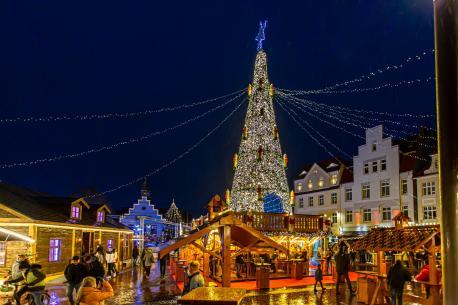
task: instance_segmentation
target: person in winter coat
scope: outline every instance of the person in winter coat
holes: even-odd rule
[[[117,260],[117,254],[115,249],[111,249],[111,250],[107,252],[106,257],[107,264],[108,268],[107,275],[110,276],[115,277],[117,272],[116,271],[116,265],[115,267]]]
[[[390,293],[393,305],[402,305],[403,301],[403,291],[405,282],[411,280],[411,276],[409,272],[405,269],[400,260],[396,260],[394,267],[393,265],[388,272],[387,278],[388,284],[390,288]]]
[[[151,268],[153,261],[153,254],[151,250],[152,249],[147,249],[144,256],[143,257],[143,261],[144,271],[146,272],[146,276],[148,276],[148,278],[150,274]]]
[[[112,286],[108,282],[104,280],[100,283],[103,285],[101,289],[97,288],[97,282],[96,278],[92,277],[85,277],[81,283],[81,287],[78,292],[76,300],[76,303],[82,305],[100,305],[104,304],[104,300],[105,300],[113,296],[114,294]]]
[[[336,294],[338,295],[340,294],[339,289],[339,285],[342,279],[342,277],[344,277],[347,283],[349,289],[353,296],[356,292],[352,290],[351,282],[348,274],[350,266],[350,257],[348,253],[347,252],[346,246],[341,246],[338,253],[334,256],[336,267],[337,277],[336,290]]]
[[[89,256],[86,261],[88,268],[88,275],[93,277],[98,280],[97,281],[97,285],[101,283],[105,274],[105,270],[104,267],[100,261],[94,256]]]
[[[65,268],[64,275],[68,283],[67,290],[67,296],[71,305],[75,304],[73,297],[73,292],[75,291],[77,293],[80,287],[82,281],[88,274],[86,267],[81,263],[79,256],[74,256],[70,264]]]
[[[183,295],[187,294],[188,293],[194,289],[199,287],[203,287],[205,285],[205,281],[199,270],[199,262],[197,261],[192,261],[189,265],[189,269],[188,273],[187,282],[185,286],[183,291]]]
[[[160,260],[160,270],[161,278],[165,278],[166,267],[170,258],[169,253],[165,254]]]
[[[40,271],[42,265],[36,264],[31,264],[26,260],[19,263],[19,269],[22,273],[22,276],[14,280],[10,280],[5,282],[5,284],[15,283],[22,282],[24,286],[13,295],[17,305],[20,305],[20,299],[24,293],[29,292],[33,297],[36,305],[43,305],[41,297],[44,291],[45,287],[45,281],[46,275]]]
[[[430,274],[430,268],[429,264],[425,264],[427,265],[424,265],[419,274],[415,276],[415,280],[425,282],[429,282]],[[430,287],[429,285],[425,285],[426,294],[426,298],[429,298],[430,292]],[[440,282],[441,278],[441,274],[440,270],[438,270],[437,275],[437,282]]]
[[[14,280],[22,276],[22,272],[20,271],[19,266],[21,262],[27,260],[27,257],[24,255],[17,255],[16,260],[13,264],[11,270],[11,280]]]
[[[320,285],[323,292],[324,290],[325,292],[326,288],[324,288],[322,283],[323,277],[323,273],[321,268],[321,264],[318,264],[315,273],[315,281],[314,290],[315,294],[317,291],[316,287],[318,282]]]
[[[135,245],[132,251],[132,256],[134,265],[137,266],[139,262],[138,263],[140,252],[139,254],[139,249],[137,245]]]
[[[95,256],[104,267],[106,262],[105,259],[105,252],[102,246],[99,244],[97,247],[96,251]]]

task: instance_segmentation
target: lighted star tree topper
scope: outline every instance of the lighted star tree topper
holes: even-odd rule
[[[264,32],[266,25],[266,21],[260,23],[260,29],[255,41],[258,41],[258,52],[256,57],[255,64],[253,84],[249,86],[249,102],[242,134],[242,138],[238,153],[233,158],[235,172],[229,206],[236,211],[251,211],[276,213],[291,212],[288,184],[285,171],[287,160],[286,155],[282,155],[278,132],[272,100],[273,90],[268,80],[266,54],[262,49],[262,43],[265,38]]]

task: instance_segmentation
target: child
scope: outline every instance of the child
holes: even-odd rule
[[[317,290],[316,288],[318,281],[320,284],[323,292],[324,291],[327,289],[325,288],[324,288],[322,283],[323,275],[321,267],[321,264],[318,264],[315,273],[315,280],[314,291],[316,294]]]

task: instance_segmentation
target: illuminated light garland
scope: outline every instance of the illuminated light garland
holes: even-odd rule
[[[332,109],[332,107],[323,107],[324,104],[320,104],[312,101],[301,99],[292,96],[282,95],[284,98],[285,96],[288,102],[288,98],[296,101],[295,103],[321,114],[327,117],[332,119],[336,119],[340,122],[359,128],[366,129],[370,128],[371,126],[362,125],[361,119],[365,118],[361,117],[357,120],[348,117],[342,118],[343,115],[349,115],[348,113],[344,113],[336,112],[337,110]],[[396,129],[385,128],[385,134],[393,138],[398,138],[405,141],[410,142],[412,141],[405,138],[398,136],[393,135],[390,131],[395,131],[399,133],[404,133],[406,132],[395,130]],[[436,146],[425,144],[414,141],[412,142],[417,143],[420,146],[431,148],[435,148]],[[411,135],[413,133],[405,133]],[[314,105],[317,108],[313,108]]]
[[[35,160],[11,163],[0,164],[0,169],[12,168],[19,167],[31,166],[39,164],[52,162],[85,156],[92,154],[115,149],[125,145],[141,142],[146,140],[154,136],[160,135],[179,128],[199,119],[200,119],[232,102],[242,96],[245,93],[243,92],[222,104],[215,107],[201,114],[189,119],[182,122],[176,125],[138,137],[125,140],[110,145],[92,149],[81,152],[68,154],[64,154],[52,157],[44,158]]]
[[[352,93],[369,92],[376,91],[387,88],[396,88],[402,85],[408,85],[424,83],[429,83],[436,78],[429,77],[425,79],[419,79],[408,81],[404,80],[396,83],[386,83],[375,87],[363,88],[357,88],[342,90],[333,90],[331,91],[319,90],[299,91],[293,94],[290,89],[287,93],[291,95],[305,95],[328,94],[343,94]],[[276,90],[281,90],[280,88]]]
[[[305,120],[301,118],[301,116],[296,113],[293,109],[289,108],[290,111],[303,123],[310,129],[316,133],[317,134],[330,145],[335,149],[347,157],[351,159],[353,158],[353,156],[347,153],[340,148],[326,137],[323,135],[318,131],[310,124]],[[305,130],[303,126],[298,124],[301,128]],[[279,103],[281,103],[280,100]]]
[[[323,144],[317,139],[305,128],[299,123],[293,114],[291,114],[290,110],[289,112],[286,108],[282,103],[283,102],[278,101],[279,106],[280,104],[281,109],[285,111],[293,120],[299,127],[307,133],[309,137],[315,141],[319,146],[323,148],[323,150],[327,153],[337,161],[339,160],[333,153],[329,151],[325,145]]]
[[[210,131],[203,137],[179,155],[171,160],[165,163],[161,166],[150,172],[140,177],[115,187],[102,192],[96,193],[88,197],[94,198],[92,197],[98,197],[106,194],[111,193],[131,185],[136,184],[148,177],[152,176],[156,174],[164,169],[169,167],[190,153],[196,148],[217,130],[247,101],[244,100],[227,116],[222,120]]]
[[[435,115],[431,114],[411,114],[407,113],[401,114],[385,112],[381,112],[370,110],[359,109],[351,108],[335,105],[333,107],[340,110],[344,110],[354,112],[362,113],[368,115],[384,115],[394,117],[399,117],[420,118],[428,118],[435,117]],[[278,94],[283,93],[284,96],[295,97],[288,93],[283,89],[277,89]],[[321,103],[322,105],[327,105],[322,103]]]
[[[333,119],[337,119],[337,121],[356,127],[361,128],[365,130],[366,130],[370,127],[367,127],[353,123],[353,122],[343,119],[336,114],[334,112],[334,116],[328,114],[312,108],[307,106],[302,103],[291,101],[286,100],[287,102],[296,104],[297,105],[306,109],[315,111],[329,118]],[[401,152],[400,153],[402,154],[409,157],[420,160],[424,161],[428,161],[429,160],[416,156],[412,156],[412,155]],[[432,146],[420,143],[417,143],[418,145],[428,147],[432,147]],[[397,138],[395,136],[386,132],[384,133],[393,138]],[[408,141],[407,139],[401,138],[399,139]],[[343,128],[339,128],[339,130],[344,130]],[[353,135],[357,136],[356,134]]]
[[[144,116],[157,113],[168,112],[195,107],[201,105],[216,101],[246,91],[246,89],[241,89],[225,95],[218,97],[202,101],[196,102],[189,104],[184,104],[176,106],[142,111],[137,112],[117,113],[95,114],[87,114],[71,116],[64,115],[62,116],[33,117],[25,117],[9,118],[0,119],[0,123],[34,123],[66,121],[70,121],[75,120],[79,121],[92,120],[108,119],[121,118],[127,118]]]
[[[374,72],[370,72],[354,79],[346,81],[322,88],[317,90],[329,91],[342,86],[347,86],[356,83],[371,79],[376,76],[385,73],[385,72],[397,70],[404,67],[404,64],[408,64],[416,60],[419,61],[423,59],[426,55],[434,53],[434,49],[430,50],[432,51],[427,50],[415,56],[405,59],[403,64],[393,65],[389,65],[382,68],[378,69]],[[308,92],[305,90],[294,90],[282,89],[285,91],[293,93],[301,91],[304,92]]]
[[[410,124],[403,122],[399,122],[386,119],[382,119],[372,118],[352,113],[352,111],[347,108],[345,109],[344,107],[329,105],[323,103],[313,102],[315,101],[300,99],[305,103],[306,103],[327,109],[335,110],[336,109],[342,113],[346,113],[344,114],[355,117],[359,119],[362,119],[371,121],[379,123],[387,123],[400,126],[409,127],[415,129],[419,129],[422,127],[429,130],[436,131],[435,129],[430,127],[417,125],[415,124]]]

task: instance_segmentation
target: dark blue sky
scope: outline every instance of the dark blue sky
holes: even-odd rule
[[[260,19],[268,19],[265,48],[268,54],[270,80],[279,88],[302,89],[319,88],[359,76],[389,64],[402,63],[405,58],[433,48],[433,13],[431,0],[332,0],[326,1],[188,1],[0,1],[0,84],[1,118],[28,116],[138,111],[182,104],[219,96],[246,87],[251,80],[256,48],[255,37]],[[94,187],[101,191],[120,185],[153,170],[197,141],[231,111],[233,104],[180,130],[139,143],[85,157],[35,166],[0,170],[0,177],[2,181],[61,195],[69,194],[83,187]],[[157,114],[133,119],[31,124],[0,124],[0,163],[37,159],[58,154],[76,152],[139,136],[174,124],[210,109],[210,104],[185,111]],[[197,214],[214,193],[222,193],[231,185],[233,173],[231,159],[239,144],[245,107],[190,155],[150,179],[153,202],[160,207],[168,206],[174,196],[178,205]],[[364,94],[313,97],[316,101],[366,109],[395,112],[434,113],[434,87],[431,83]],[[277,110],[283,151],[289,154],[290,164],[288,174],[290,181],[304,164],[328,157],[324,151],[310,140],[284,113]],[[385,74],[359,86],[363,87],[391,81],[416,79],[434,75],[433,55],[420,62],[409,65],[399,71]],[[327,128],[315,121],[310,122],[349,153],[355,153],[360,142],[340,131]],[[125,207],[137,200],[139,187],[134,185],[110,194],[109,198],[115,207]]]

